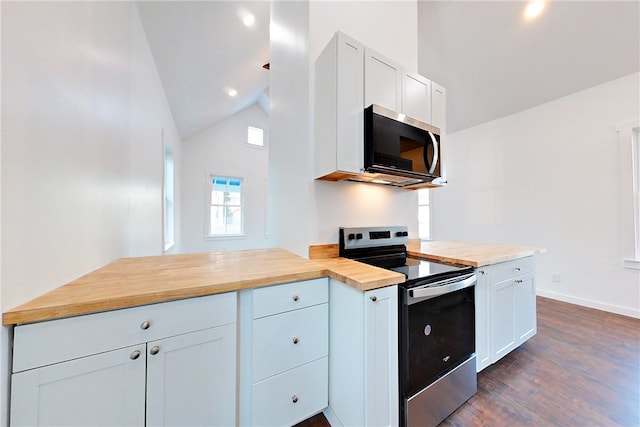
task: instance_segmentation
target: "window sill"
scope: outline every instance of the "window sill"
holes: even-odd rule
[[[634,269],[640,270],[640,259],[633,259],[629,258],[623,260],[623,264],[625,268]]]
[[[205,236],[205,240],[207,241],[228,240],[235,240],[246,239],[246,235],[244,234],[236,234],[232,235],[209,235]]]

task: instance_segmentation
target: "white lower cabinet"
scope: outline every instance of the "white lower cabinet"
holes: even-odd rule
[[[529,257],[479,268],[478,281],[476,287],[476,352],[478,364],[476,369],[479,371],[497,361],[536,334],[537,330],[536,312],[535,263],[533,257]]]
[[[59,426],[234,425],[236,420],[236,320],[237,298],[235,293],[222,294],[19,326],[15,327],[13,372],[11,380],[10,422],[12,426]],[[66,343],[72,343],[72,353],[66,348]]]
[[[143,426],[145,421],[145,345],[139,345],[81,358],[13,374],[11,384],[11,425],[16,426]]]
[[[240,295],[241,306],[240,323],[240,425],[269,426],[290,426],[308,418],[324,409],[328,402],[328,279],[322,278],[243,291]]]
[[[329,393],[329,410],[327,414],[333,423],[349,426],[394,426],[399,424],[398,356],[398,290],[396,285],[363,292],[332,279],[330,283],[330,314]]]

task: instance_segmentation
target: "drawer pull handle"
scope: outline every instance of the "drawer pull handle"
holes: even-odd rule
[[[484,275],[485,274],[486,274],[484,270],[480,270],[480,272],[479,270],[480,274]]]
[[[521,271],[520,267],[515,267],[515,271]]]
[[[147,330],[151,326],[149,321],[144,321],[140,326],[141,329],[143,330]]]
[[[133,360],[135,360],[139,358],[141,354],[142,353],[138,350],[134,350],[130,355],[130,359]]]
[[[298,397],[295,395],[292,396],[292,401],[294,404],[298,402]]]
[[[150,349],[150,354],[152,355],[156,355],[158,354],[160,350],[159,346],[155,346]]]
[[[296,337],[294,337],[292,341],[293,341],[293,344],[297,344],[299,343],[299,339]]]
[[[377,297],[374,295],[370,297],[370,298],[372,302],[376,302],[377,301]]]
[[[296,302],[300,301],[299,300],[299,296],[298,295],[294,295],[293,297],[293,301]]]
[[[518,279],[514,281],[516,282],[514,283],[518,284],[523,283],[523,280],[519,279]]]

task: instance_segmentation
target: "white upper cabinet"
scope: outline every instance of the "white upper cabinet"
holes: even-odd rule
[[[426,123],[431,123],[432,115],[431,81],[418,74],[409,72],[404,70],[402,74],[402,107],[401,111],[408,116],[417,119]]]
[[[317,59],[315,65],[315,176],[322,177],[337,172],[359,174],[364,164],[363,143],[364,121],[363,111],[364,67],[364,46],[342,33],[337,32]]]
[[[362,174],[364,166],[364,109],[370,105],[376,104],[444,129],[445,93],[444,88],[417,74],[408,71],[398,64],[342,33],[337,32],[315,61],[314,156],[314,178],[330,181],[339,181]]]
[[[367,107],[372,104],[377,104],[397,112],[401,110],[402,84],[402,70],[401,66],[388,59],[369,48],[365,48],[364,83],[365,81],[364,96],[364,105]]]
[[[431,119],[430,123],[441,130],[441,135],[445,133],[446,125],[446,89],[435,82],[431,81]]]

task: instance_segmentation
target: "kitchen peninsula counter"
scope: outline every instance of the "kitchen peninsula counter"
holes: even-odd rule
[[[480,267],[490,265],[522,258],[545,252],[545,250],[540,248],[520,246],[514,246],[490,243],[485,243],[462,241],[424,241],[417,239],[411,239],[406,246],[409,257],[442,262],[463,264],[474,267]]]
[[[362,290],[392,285],[403,281],[404,277],[400,274],[348,260],[335,260],[325,263],[314,262],[279,248],[266,249],[126,258],[122,258],[17,307],[3,313],[3,325],[29,323],[132,307],[136,306],[260,287],[329,276]]]

